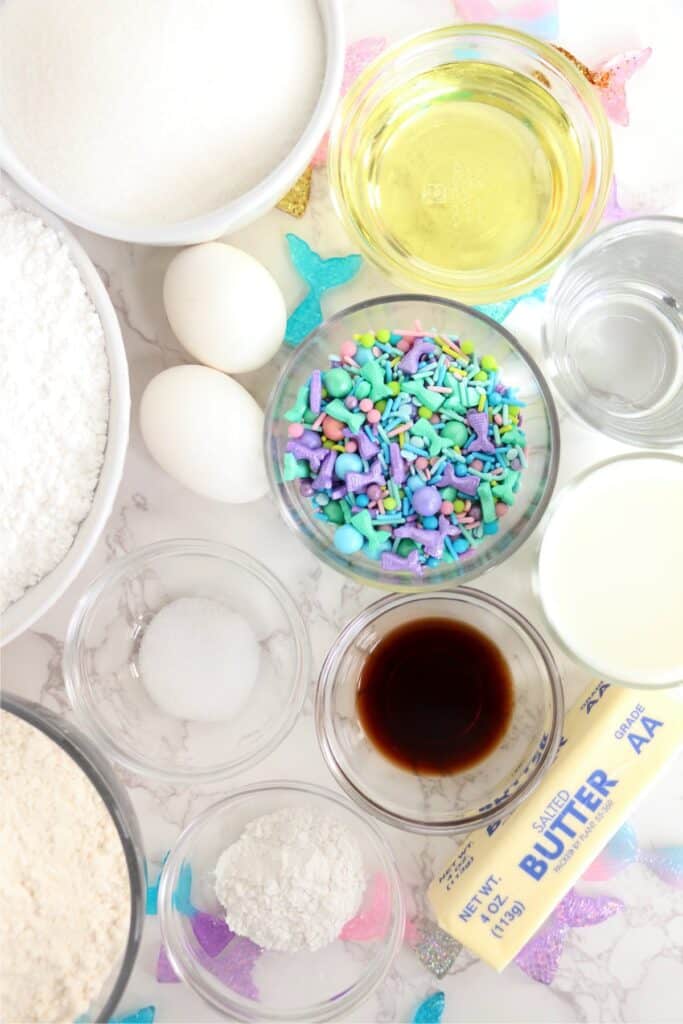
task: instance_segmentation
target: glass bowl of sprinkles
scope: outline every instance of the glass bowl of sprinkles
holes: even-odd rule
[[[547,43],[510,29],[491,25],[452,25],[410,38],[386,51],[359,76],[341,104],[331,134],[328,165],[333,198],[338,214],[367,257],[398,281],[473,303],[496,301],[528,291],[547,280],[567,251],[592,234],[604,211],[613,171],[609,127],[595,90],[568,58]]]
[[[360,582],[392,590],[415,591],[460,584],[474,579],[512,554],[534,530],[552,496],[559,459],[559,426],[553,398],[538,367],[509,332],[489,318],[456,302],[415,295],[379,297],[350,307],[324,322],[292,355],[282,371],[267,409],[265,429],[266,462],[271,485],[285,521],[322,561]]]

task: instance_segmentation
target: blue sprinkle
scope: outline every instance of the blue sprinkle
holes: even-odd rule
[[[110,1024],[153,1024],[155,1018],[156,1006],[150,1005],[121,1017],[112,1018]]]
[[[149,875],[147,862],[145,861],[144,867],[146,883],[147,883],[145,913],[150,916],[155,916],[158,911],[158,892],[161,872],[169,854],[168,850],[162,857],[159,873],[154,883],[149,883]]]
[[[435,516],[428,516],[422,518],[422,526],[426,529],[434,530],[438,528],[438,518]]]
[[[530,292],[499,302],[486,304],[475,306],[475,308],[499,323],[504,321],[518,304],[523,301],[529,299],[534,299],[541,302],[544,302],[547,292],[547,285],[542,285]]]
[[[445,994],[441,991],[437,991],[422,1001],[417,1008],[412,1018],[412,1024],[440,1024],[443,1015],[445,1004]],[[427,565],[431,560],[429,558]]]
[[[363,509],[369,505],[369,499],[366,494],[360,494],[355,497],[355,504]]]
[[[197,912],[191,901],[192,874],[192,870],[189,863],[184,863],[180,870],[177,884],[173,896],[173,907],[180,913],[186,916],[191,917]]]

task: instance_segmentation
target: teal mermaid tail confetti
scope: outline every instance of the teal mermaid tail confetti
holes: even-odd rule
[[[286,238],[291,258],[295,268],[309,287],[308,293],[291,314],[287,321],[284,341],[291,346],[299,345],[323,320],[321,301],[322,295],[330,289],[347,283],[355,277],[359,270],[362,262],[361,256],[356,254],[325,259],[314,252],[304,240],[292,233],[287,233]]]
[[[548,284],[543,284],[530,292],[498,302],[479,305],[475,308],[497,322],[502,323],[520,302],[530,299],[534,299],[540,302],[545,300],[548,288]]]
[[[422,1001],[416,1010],[412,1018],[412,1024],[440,1024],[442,1019],[445,1005],[445,994],[441,991],[437,991]]]
[[[156,1006],[150,1005],[121,1017],[113,1018],[109,1024],[153,1024],[156,1012]]]

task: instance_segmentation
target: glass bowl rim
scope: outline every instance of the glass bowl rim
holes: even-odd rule
[[[244,1021],[284,1021],[299,1022],[303,1019],[322,1021],[332,1020],[351,1011],[371,995],[386,976],[402,945],[406,919],[406,909],[400,876],[391,846],[374,821],[343,796],[323,786],[293,779],[279,779],[254,783],[234,790],[193,818],[177,838],[162,869],[159,887],[159,916],[162,935],[172,967],[191,989],[217,1010]],[[388,940],[382,940],[381,957],[375,958],[380,966],[369,976],[367,971],[338,998],[287,1011],[264,1011],[260,1005],[236,993],[223,1002],[205,989],[201,976],[178,954],[175,944],[176,933],[173,894],[177,875],[182,865],[181,854],[188,842],[209,820],[245,796],[291,793],[316,797],[351,814],[364,832],[370,835],[383,862],[382,869],[389,879],[393,922]]]
[[[223,781],[258,763],[279,746],[296,723],[305,699],[310,672],[311,654],[307,630],[297,604],[282,582],[263,564],[245,551],[221,542],[191,538],[174,538],[145,545],[110,563],[93,579],[75,606],[68,625],[63,652],[63,672],[66,691],[75,714],[86,729],[101,745],[111,759],[136,775],[162,782],[196,784]],[[291,688],[292,698],[291,707],[270,739],[239,760],[214,767],[198,769],[160,768],[131,755],[103,725],[81,694],[85,686],[80,661],[82,642],[101,597],[124,576],[131,567],[137,566],[141,568],[154,559],[180,555],[209,556],[244,569],[270,590],[278,601],[288,621],[296,661]]]
[[[321,322],[288,355],[271,390],[264,417],[264,454],[270,492],[274,497],[280,516],[298,539],[323,563],[346,577],[381,590],[410,594],[433,592],[446,586],[460,586],[479,578],[511,557],[532,535],[544,515],[555,489],[559,468],[561,444],[560,424],[554,397],[547,379],[537,362],[507,328],[479,310],[449,298],[420,293],[396,293],[366,299],[345,307]],[[493,559],[481,568],[450,573],[435,583],[409,581],[393,578],[383,583],[381,571],[355,565],[342,568],[337,559],[329,555],[329,545],[324,547],[313,537],[299,527],[282,493],[284,489],[279,480],[279,466],[272,450],[274,428],[276,421],[275,408],[287,380],[303,361],[319,335],[348,316],[376,306],[418,302],[444,306],[480,321],[497,332],[515,355],[521,359],[537,385],[546,414],[548,427],[548,469],[543,486],[543,492],[533,514],[515,538],[509,542],[502,559]]]
[[[348,623],[336,637],[323,662],[315,689],[314,704],[316,733],[322,756],[333,777],[347,795],[362,808],[383,822],[405,831],[428,835],[462,835],[476,830],[506,817],[533,792],[554,760],[560,744],[565,708],[562,675],[551,650],[539,630],[517,609],[486,591],[469,587],[460,587],[455,590],[440,590],[417,594],[389,594],[366,607]],[[382,614],[415,601],[431,600],[435,598],[468,603],[493,609],[517,629],[540,656],[545,668],[545,687],[550,693],[553,709],[549,738],[534,769],[514,793],[495,805],[491,810],[464,818],[427,822],[388,810],[355,785],[336,756],[336,743],[332,742],[325,720],[330,692],[340,657],[363,629]]]
[[[582,485],[587,479],[614,464],[627,461],[642,460],[666,461],[676,463],[683,469],[683,454],[654,449],[650,451],[637,451],[617,454],[590,465],[575,475],[562,486],[554,497],[543,525],[536,538],[536,554],[532,575],[532,588],[540,606],[545,624],[552,638],[567,656],[597,679],[602,679],[610,684],[637,690],[665,690],[683,686],[683,677],[679,681],[645,685],[639,683],[612,678],[608,675],[604,675],[601,669],[585,660],[569,646],[547,613],[540,584],[540,557],[544,539],[557,511],[562,503],[562,499]]]
[[[617,242],[623,239],[640,235],[653,226],[667,227],[683,240],[683,217],[653,214],[629,218],[602,226],[572,250],[555,270],[550,280],[544,306],[544,315],[541,330],[542,351],[549,378],[555,387],[564,405],[576,419],[604,436],[636,448],[659,450],[663,453],[675,445],[683,444],[683,433],[678,439],[649,437],[638,440],[630,433],[620,430],[612,415],[608,417],[607,424],[592,413],[600,409],[594,400],[586,404],[591,414],[584,413],[569,393],[566,381],[572,379],[570,375],[560,370],[550,338],[551,310],[561,304],[557,297],[559,292],[584,256],[593,254],[605,240]]]
[[[349,216],[341,194],[339,169],[346,117],[375,75],[386,72],[393,62],[419,48],[427,48],[445,38],[475,35],[488,40],[501,40],[514,44],[554,67],[576,92],[587,109],[601,164],[591,191],[592,198],[591,207],[585,216],[579,220],[577,234],[549,263],[534,270],[516,283],[496,284],[496,301],[524,294],[547,281],[573,250],[592,235],[599,224],[608,198],[613,176],[613,144],[610,126],[596,91],[570,59],[559,48],[537,37],[509,27],[480,22],[463,22],[409,34],[386,48],[363,69],[339,103],[330,128],[328,164],[328,179],[333,206],[338,217],[372,263],[394,279],[408,279],[412,275],[383,259],[376,259],[373,247],[366,243],[363,233],[356,229],[355,219]],[[474,302],[489,301],[481,297],[490,288],[477,292],[477,284],[457,286],[459,294]],[[446,287],[441,281],[434,289],[440,293]]]
[[[115,827],[125,857],[130,891],[130,921],[120,969],[109,994],[95,1019],[103,1024],[110,1021],[128,984],[141,944],[146,911],[146,872],[138,821],[126,790],[114,774],[112,766],[95,747],[93,741],[76,726],[66,720],[62,723],[58,714],[28,699],[6,691],[0,691],[0,708],[13,714],[40,731],[59,747],[81,770],[99,795]]]

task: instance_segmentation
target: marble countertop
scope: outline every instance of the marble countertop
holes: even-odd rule
[[[77,232],[102,275],[121,320],[130,365],[133,411],[129,453],[115,508],[94,553],[73,585],[35,626],[3,650],[2,685],[61,712],[69,711],[61,673],[62,645],[69,616],[81,592],[104,564],[151,541],[192,535],[230,542],[263,560],[289,586],[309,626],[316,672],[335,635],[358,611],[379,596],[322,566],[284,526],[270,497],[246,507],[221,505],[195,496],[167,477],[148,455],[140,437],[137,409],[146,382],[163,368],[187,360],[167,325],[161,302],[161,281],[173,251],[132,246]],[[514,965],[500,975],[464,953],[444,981],[437,983],[406,947],[380,989],[349,1019],[360,1021],[406,1021],[426,994],[439,987],[447,994],[444,1020],[480,1022],[680,1021],[683,986],[683,892],[668,887],[638,863],[610,882],[585,888],[621,897],[626,910],[596,927],[570,932],[554,982],[548,987],[531,980]],[[301,298],[302,286],[287,260],[284,233],[293,229],[325,256],[352,250],[331,209],[324,172],[315,172],[311,204],[300,222],[276,210],[229,240],[264,261],[281,284],[290,308]],[[231,783],[200,788],[152,784],[147,780],[124,776],[143,829],[147,857],[154,867],[188,821],[232,787]],[[625,2],[593,4],[573,0],[561,41],[577,49],[584,38],[587,60],[648,42],[649,11]],[[120,1014],[154,1003],[159,1023],[216,1021],[217,1014],[183,985],[158,985],[153,975],[160,941],[157,919],[147,918],[141,955],[119,1009]],[[449,0],[346,1],[349,40],[375,34],[392,38],[449,21],[454,11]],[[292,734],[264,762],[240,776],[232,785],[290,776],[334,787],[317,747],[310,694]],[[674,767],[656,786],[631,818],[643,845],[683,843],[683,775]],[[430,840],[386,828],[414,911],[424,908],[424,891],[438,864],[455,844],[449,839]],[[536,548],[533,538],[502,566],[476,584],[515,605],[542,629],[540,611],[530,585]],[[583,468],[620,448],[574,421],[561,409],[563,439],[559,486]],[[364,297],[397,291],[393,285],[366,265],[352,284],[330,294],[323,302],[326,315]],[[515,309],[505,324],[538,356],[542,305],[530,300]],[[586,675],[558,651],[569,704],[588,681]],[[273,364],[241,379],[261,402],[265,400],[277,369]],[[661,0],[651,22],[657,25],[663,8],[678,8]]]

